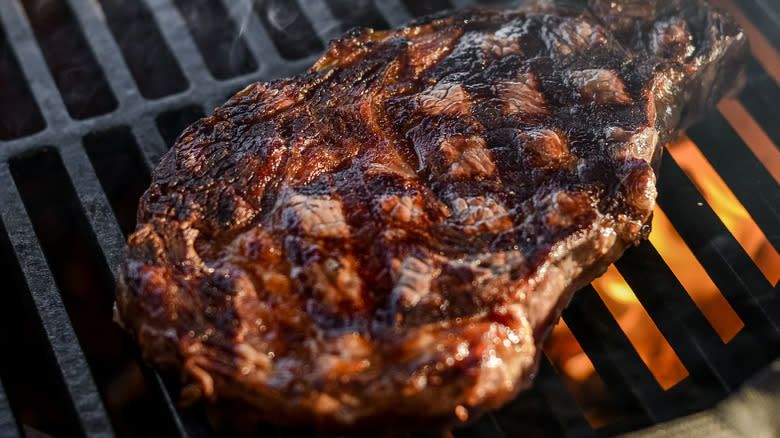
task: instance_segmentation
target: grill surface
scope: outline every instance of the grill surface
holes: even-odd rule
[[[185,126],[249,83],[291,75],[310,66],[324,49],[326,41],[353,25],[393,26],[434,10],[476,4],[467,0],[352,1],[342,0],[195,0],[146,0],[132,3],[115,0],[0,0],[0,272],[6,282],[0,300],[0,438],[40,432],[56,436],[151,436],[206,437],[214,434],[199,407],[178,411],[173,404],[178,390],[176,376],[162,376],[144,366],[135,347],[110,320],[115,268],[119,265],[126,235],[133,230],[136,201],[148,184],[150,171]],[[750,23],[755,56],[748,64],[748,85],[737,98],[688,131],[688,138],[704,158],[686,153],[685,143],[664,158],[659,183],[659,206],[706,274],[744,324],[726,343],[689,288],[694,287],[676,271],[666,249],[648,242],[628,251],[615,267],[636,297],[628,307],[648,314],[686,374],[667,384],[654,373],[658,351],[647,357],[602,289],[589,286],[576,294],[559,327],[596,371],[586,379],[574,379],[549,343],[546,350],[554,365],[544,358],[536,383],[513,403],[452,434],[458,437],[585,437],[610,436],[684,416],[715,405],[780,354],[780,265],[776,251],[780,248],[780,124],[780,4],[766,0],[744,0],[736,10]],[[729,189],[730,197],[697,179],[703,165],[710,166]],[[268,436],[306,436],[303,432],[267,427]]]

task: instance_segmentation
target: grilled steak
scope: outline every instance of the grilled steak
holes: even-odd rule
[[[308,426],[322,431],[371,429],[459,421],[504,404],[529,383],[537,366],[541,343],[574,291],[604,271],[627,247],[646,237],[656,197],[655,180],[663,144],[736,85],[747,40],[734,21],[699,1],[573,0],[539,2],[527,10],[509,11],[486,9],[447,12],[393,31],[356,30],[331,43],[329,50],[305,75],[248,86],[211,115],[187,128],[153,174],[153,182],[139,203],[137,230],[129,238],[117,294],[119,318],[140,344],[146,360],[160,368],[179,370],[185,383],[181,398],[187,403],[204,397],[214,409],[240,409],[234,417]]]

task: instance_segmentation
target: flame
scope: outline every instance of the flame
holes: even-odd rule
[[[751,116],[738,100],[728,99],[723,99],[718,106],[719,110],[753,153],[762,163],[780,185],[780,151],[757,122]]]
[[[690,139],[683,137],[668,146],[670,154],[692,181],[721,220],[772,283],[776,284],[780,275],[780,257],[749,214]],[[671,388],[690,374],[621,275],[613,264],[603,276],[593,281],[593,286],[647,367],[664,390]],[[663,211],[656,207],[650,241],[724,343],[728,342],[744,327],[744,323],[714,283]],[[566,324],[561,320],[545,344],[544,351],[557,370],[591,426],[598,428],[608,422],[608,417],[600,414],[598,403],[594,407],[593,399],[608,397],[608,391],[593,365]],[[737,126],[737,118],[744,123],[746,114],[739,114],[739,109],[729,102],[724,105],[731,116],[728,121]],[[753,134],[748,144],[755,145],[758,137]],[[765,140],[759,139],[759,147],[765,148],[767,144]],[[763,163],[774,163],[774,158]]]
[[[776,286],[780,277],[780,256],[749,214],[692,141],[686,136],[668,146],[669,153],[691,180],[719,218],[771,283]],[[669,389],[689,375],[687,370],[615,267],[611,266],[603,277],[595,280],[592,284],[617,322],[660,385],[665,389]],[[656,207],[650,241],[724,343],[729,342],[745,325],[719,290],[662,210]],[[596,429],[605,422],[592,403],[594,397],[604,397],[608,391],[593,365],[566,324],[561,319],[545,344],[545,353],[557,370],[592,426]],[[776,181],[780,184],[780,151],[760,126],[737,100],[725,99],[718,106],[719,110]],[[732,0],[712,0],[712,3],[730,12],[744,29],[749,39],[753,55],[770,75],[780,84],[780,55],[772,45],[746,17]]]
[[[593,364],[581,347],[565,321],[561,318],[544,344],[544,353],[558,372],[570,393],[582,410],[587,422],[594,428],[599,428],[609,423],[608,418],[599,411],[602,400],[609,395],[607,387],[597,372]]]
[[[692,299],[721,338],[725,344],[729,341],[745,326],[743,322],[713,282],[703,267],[679,234],[660,207],[656,207],[653,220],[650,241],[677,278]]]
[[[747,253],[772,285],[776,285],[780,279],[780,256],[744,207],[717,173],[691,139],[686,136],[682,136],[667,146],[667,150],[680,167],[697,188],[716,214]]]
[[[592,363],[579,344],[573,334],[564,320],[560,319],[558,323],[553,330],[545,344],[544,349],[545,353],[552,362],[574,380],[580,382],[584,381],[596,373],[595,368]]]
[[[612,264],[605,274],[591,283],[641,358],[662,388],[666,390],[672,387],[688,376],[688,372],[677,355],[667,341],[616,268]]]

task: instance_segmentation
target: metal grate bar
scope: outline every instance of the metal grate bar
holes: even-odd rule
[[[719,337],[653,246],[648,241],[643,243],[627,252],[615,263],[621,273],[630,285],[638,298],[690,373],[689,378],[697,380],[704,386],[720,387],[725,390],[731,390],[739,383],[742,376],[722,375],[723,370],[739,369],[735,364],[726,362],[727,358],[723,356],[723,343]],[[665,286],[658,289],[659,283]],[[670,312],[670,307],[676,310]]]
[[[282,58],[268,33],[255,12],[253,5],[254,1],[221,0],[229,15],[239,28],[239,37],[243,36],[252,55],[258,62],[260,71],[268,70],[270,66],[274,66],[283,63]]]
[[[592,289],[581,290],[565,317],[577,337],[592,360],[611,390],[617,393],[633,413],[626,421],[633,427],[687,412],[691,407],[676,404],[701,378],[710,383],[722,379],[720,386],[732,387],[742,376],[731,369],[739,354],[759,347],[767,357],[779,351],[778,300],[772,288],[754,280],[764,278],[705,203],[697,212],[697,222],[690,225],[690,202],[701,198],[683,174],[680,183],[686,199],[663,201],[673,210],[668,213],[683,237],[747,325],[727,346],[721,343],[668,269],[658,274],[669,287],[661,291],[639,281],[642,262],[654,270],[665,265],[652,247],[640,249],[619,265],[636,292],[691,372],[691,377],[664,393]],[[42,144],[57,143],[63,162],[109,267],[118,266],[124,241],[116,220],[111,217],[111,204],[80,141],[83,134],[99,129],[128,125],[136,139],[147,168],[153,168],[168,146],[155,125],[155,117],[164,111],[192,104],[204,106],[207,111],[224,101],[227,95],[255,80],[282,76],[301,71],[313,62],[314,56],[290,62],[283,60],[250,1],[221,0],[259,67],[257,71],[224,81],[213,78],[178,9],[168,0],[145,0],[173,55],[189,79],[189,88],[180,94],[149,102],[141,97],[108,27],[100,22],[100,11],[94,0],[68,0],[119,102],[119,108],[111,114],[84,121],[71,121],[23,16],[14,2],[0,3],[0,15],[12,43],[49,126],[42,134],[3,144],[0,158]],[[555,424],[565,436],[596,436],[551,366],[543,362],[535,387],[520,397],[544,406]],[[47,294],[58,295],[37,242],[28,248],[26,242],[35,240],[25,212],[18,213],[21,203],[12,185],[2,189],[18,199],[2,209],[2,219],[11,218],[10,235],[23,228],[32,239],[15,238],[14,248],[25,257],[32,251],[47,277],[26,265],[25,275],[31,286],[48,286],[31,288],[39,310]],[[186,410],[178,415],[172,401],[177,386],[146,367],[143,373],[154,395],[162,398],[180,436],[211,436],[203,413]],[[298,0],[323,42],[340,35],[343,26],[324,0],[309,1]],[[487,416],[468,428],[454,432],[458,436],[515,436],[503,426],[501,412]],[[409,20],[408,11],[399,0],[377,1],[372,2],[383,19],[395,26]],[[773,117],[774,107],[746,107],[778,145]],[[58,310],[65,315],[64,324],[55,324],[41,311],[47,333],[65,324],[82,361],[79,371],[92,381],[61,302]],[[776,204],[746,204],[751,213],[757,209],[770,216]],[[300,436],[300,432],[282,432],[268,428],[271,436]],[[56,354],[64,374],[69,371],[62,360],[63,352]],[[456,6],[472,6],[473,1],[455,0]],[[0,164],[0,181],[11,178]],[[676,315],[662,314],[673,302]],[[705,227],[698,221],[699,211],[705,211]],[[44,104],[46,99],[55,99],[59,107]],[[0,436],[2,432],[2,414],[7,411],[0,405]],[[713,361],[714,354],[732,353]],[[92,390],[80,394],[98,394],[92,382]],[[772,334],[767,342],[764,329]],[[696,337],[684,331],[692,328]],[[88,410],[78,410],[82,418]],[[669,172],[662,171],[662,182]],[[676,199],[677,189],[669,192]],[[609,434],[607,428],[597,434]]]
[[[13,48],[19,63],[30,84],[30,88],[39,109],[49,127],[60,129],[69,123],[71,119],[67,112],[66,107],[35,38],[32,30],[19,4],[15,1],[1,1],[0,6],[0,23],[6,31],[9,45]]]
[[[759,125],[738,100],[728,99],[723,99],[718,106],[719,111],[729,122],[738,134],[773,177],[778,184],[780,184],[780,150],[766,134],[765,130]]]
[[[118,110],[129,104],[136,104],[141,100],[141,96],[119,47],[116,43],[111,32],[106,23],[99,5],[93,0],[68,0],[75,17],[84,31],[84,35],[93,52],[98,63],[102,69],[111,88],[119,103]]]
[[[727,343],[744,327],[744,323],[739,317],[706,272],[704,268],[677,231],[671,222],[660,207],[656,206],[652,220],[653,231],[650,235],[649,240],[707,320],[720,337],[723,343]]]
[[[43,2],[36,0],[19,0],[47,64],[70,116],[74,119],[82,120],[109,113],[117,109],[118,102],[93,51],[88,42],[83,29],[69,4],[63,0]]]
[[[82,139],[82,143],[102,189],[110,205],[121,232],[126,236],[133,232],[136,227],[136,220],[138,200],[150,184],[150,173],[147,167],[146,162],[128,126],[121,126],[89,134]]]
[[[81,348],[55,283],[33,229],[6,163],[1,163],[0,168],[0,194],[5,202],[0,213],[1,219],[6,226],[12,246],[19,260],[24,260],[22,270],[54,355],[83,428],[89,437],[110,437],[114,435],[109,418],[89,369],[84,353]]]
[[[197,89],[210,86],[214,81],[210,74],[205,62],[196,45],[179,10],[175,7],[171,0],[144,0],[157,22],[158,27],[175,57],[176,57],[184,74],[190,82],[190,89]]]
[[[772,334],[764,335],[754,328],[751,330],[743,330],[734,337],[728,344],[728,353],[734,362],[740,364],[740,372],[743,376],[743,380],[753,375],[760,370],[762,366],[776,358],[780,355],[780,349],[777,345],[777,337]],[[746,363],[745,358],[751,358],[751,363]],[[767,327],[766,332],[772,330]]]
[[[440,11],[451,9],[454,7],[449,0],[401,0],[410,14],[416,17],[420,17]]]
[[[16,421],[10,408],[1,383],[0,384],[0,438],[16,438],[21,436],[20,433],[19,426]]]
[[[324,52],[325,46],[317,35],[312,25],[296,3],[285,0],[257,0],[252,2],[254,12],[262,24],[269,38],[266,44],[272,44],[282,58],[286,61],[304,58]]]
[[[721,292],[746,325],[725,347],[732,361],[740,364],[739,370],[743,378],[757,370],[742,360],[748,355],[755,358],[766,354],[766,361],[755,361],[765,363],[780,353],[780,339],[776,322],[769,319],[777,314],[777,306],[765,297],[775,297],[771,289],[757,286],[767,282],[755,277],[757,269],[715,214],[706,205],[703,199],[674,161],[665,159],[662,164],[661,177],[659,181],[659,203],[667,212],[681,236],[688,244]],[[695,213],[696,221],[689,220]]]
[[[744,13],[750,20],[773,45],[776,49],[780,50],[780,27],[777,25],[780,24],[780,12],[777,6],[773,4],[775,0],[740,0],[734,2]]]
[[[258,66],[237,26],[219,0],[173,0],[180,13],[213,78],[221,80],[252,73],[257,71]]]
[[[3,97],[0,101],[0,117],[2,121],[0,125],[0,141],[23,137],[40,131],[45,128],[45,122],[36,103],[29,86],[29,82],[24,75],[3,28],[0,25],[0,81],[3,85],[2,90]]]
[[[722,222],[751,258],[771,285],[777,284],[780,279],[780,255],[767,238],[754,219],[706,158],[698,147],[687,135],[683,135],[666,147],[668,151],[676,162],[703,196]]]
[[[325,0],[297,0],[300,9],[304,14],[312,25],[321,41],[325,43],[331,40],[339,37],[342,33],[341,24],[337,18],[332,13]]]
[[[475,6],[473,1],[469,0],[450,0],[450,2],[453,6],[455,8],[462,8],[471,7]]]
[[[393,28],[404,24],[411,20],[411,16],[407,11],[401,0],[374,0],[375,7],[388,22]]]
[[[153,115],[147,115],[140,119],[131,127],[132,133],[136,139],[147,168],[150,172],[156,167],[163,155],[167,152],[168,148],[156,126]]]
[[[251,73],[222,81],[215,81],[203,67],[203,61],[187,30],[177,9],[167,0],[147,0],[155,8],[153,16],[186,73],[191,73],[200,78],[196,82],[189,76],[190,87],[182,93],[149,101],[142,99],[128,101],[123,110],[101,115],[85,120],[71,120],[56,86],[29,27],[26,23],[24,15],[14,2],[0,2],[0,17],[9,34],[23,70],[30,83],[32,91],[48,124],[47,128],[33,135],[6,142],[0,141],[0,160],[43,144],[60,144],[64,132],[83,135],[93,131],[98,127],[117,126],[123,124],[134,126],[139,120],[164,111],[185,105],[189,102],[211,108],[223,103],[225,99],[248,84],[261,79],[267,79],[295,74],[311,65],[318,55],[311,56],[269,67],[267,71]],[[103,55],[99,53],[95,55],[99,58]],[[150,152],[149,157],[156,155]]]
[[[638,407],[647,416],[635,415],[634,422],[645,423],[651,421],[656,422],[676,416],[680,408],[666,403],[664,392],[593,288],[589,286],[575,293],[571,303],[562,316],[577,340],[592,362],[616,400]]]
[[[543,343],[544,354],[555,373],[547,372],[546,361],[542,362],[539,370],[540,392],[547,388],[550,392],[549,396],[545,394],[561,424],[576,430],[598,429],[609,422],[605,412],[604,406],[615,404],[615,400],[610,396],[609,391],[599,373],[574,336],[564,319],[559,319],[548,338]],[[548,374],[556,378],[547,378]]]
[[[176,421],[162,409],[161,388],[154,388],[154,380],[145,380],[137,360],[138,352],[120,330],[110,319],[114,280],[104,258],[99,258],[96,253],[103,252],[109,254],[94,237],[94,229],[90,225],[90,213],[96,210],[110,211],[109,206],[91,206],[84,202],[83,192],[73,187],[73,183],[89,186],[98,185],[97,181],[78,180],[81,175],[90,173],[78,168],[74,179],[73,167],[67,166],[54,150],[50,149],[35,157],[36,163],[47,162],[45,169],[47,176],[39,183],[30,167],[20,160],[13,176],[19,185],[27,209],[30,213],[34,228],[42,242],[44,253],[52,268],[56,283],[60,290],[66,309],[73,319],[73,327],[84,350],[86,358],[115,426],[121,431],[130,428],[140,433],[148,432],[149,424],[137,421],[142,418],[157,422],[157,427],[165,436],[176,436]],[[64,212],[64,223],[53,233],[47,233],[46,216]],[[129,399],[137,402],[128,409],[116,394],[133,387],[137,392]],[[76,279],[69,275],[73,267],[83,266],[84,272]],[[79,158],[65,155],[65,161],[71,163],[83,161],[89,164],[86,156]],[[48,188],[58,184],[62,188]]]
[[[103,190],[92,166],[81,144],[74,147],[60,148],[60,154],[66,170],[75,190],[82,208],[92,230],[101,239],[96,239],[108,266],[112,267],[119,266],[122,260],[122,249],[124,245],[124,239],[117,221],[112,212],[110,204]]]
[[[774,293],[761,272],[707,204],[676,163],[670,159],[664,159],[661,164],[660,177],[658,182],[659,204],[667,214],[679,233],[702,264],[709,275],[746,324],[745,330],[750,330],[754,327],[770,340],[772,336],[780,335],[780,312],[774,312],[764,306],[771,303],[766,298]],[[768,332],[763,332],[769,327],[773,327]]]
[[[650,371],[662,389],[667,390],[678,384],[691,374],[681,361],[678,355],[663,335],[655,322],[637,297],[635,292],[627,282],[614,264],[609,266],[602,276],[593,280],[591,284],[639,356]]]
[[[748,326],[755,321],[741,314],[745,306],[759,306],[764,316],[757,321],[771,321],[775,327],[780,327],[780,312],[775,312],[763,307],[777,301],[768,282],[756,265],[719,219],[674,160],[666,158],[661,162],[660,174],[664,176],[658,180],[658,202],[710,276],[732,306],[740,315]],[[692,216],[697,220],[691,221]]]
[[[163,151],[166,151],[173,146],[176,140],[181,134],[185,128],[198,119],[205,117],[205,113],[200,105],[187,105],[177,109],[160,113],[156,116],[155,121],[158,133],[161,137]]]
[[[122,232],[108,200],[89,158],[81,147],[74,147],[61,152],[64,164],[75,189],[81,205],[92,229],[101,239],[97,239],[108,265],[113,268],[121,264],[125,242],[125,237]],[[139,357],[136,357],[147,384],[155,395],[163,398],[167,413],[178,432],[178,437],[187,437],[188,434],[166,388],[157,372],[147,367]],[[152,126],[149,130],[152,135],[157,131]],[[114,276],[118,273],[112,270]]]
[[[590,438],[598,436],[588,422],[582,412],[564,384],[561,379],[556,373],[553,367],[545,357],[542,357],[536,382],[535,387],[542,395],[561,425],[566,437]]]
[[[764,131],[772,142],[776,151],[780,144],[780,126],[777,122],[780,118],[780,112],[774,105],[772,101],[772,96],[767,96],[763,89],[769,89],[773,86],[774,82],[755,60],[750,60],[747,65],[748,77],[748,84],[742,91],[739,96],[739,101],[747,111]]]
[[[775,50],[773,45],[765,36],[750,20],[736,4],[733,0],[710,0],[713,4],[726,10],[731,13],[736,20],[742,27],[749,41],[752,54],[765,67],[778,83],[780,83],[780,55]]]
[[[755,156],[723,116],[717,112],[711,112],[705,121],[689,129],[687,134],[699,146],[701,151],[748,211],[775,248],[780,248],[780,235],[771,231],[780,229],[780,190],[756,190],[757,187],[762,188],[777,187],[777,183],[765,167]]]
[[[773,24],[780,24],[780,6],[776,2],[772,2],[772,0],[753,0],[745,3],[755,3],[761,10],[764,13],[771,17]]]
[[[777,122],[780,118],[780,110],[774,104],[780,100],[780,94],[772,91],[779,89],[776,81],[771,77],[757,60],[751,57],[746,64],[746,70],[748,77],[748,83],[739,95],[739,100],[742,104],[765,131],[776,146],[780,144],[780,126]]]
[[[386,29],[390,26],[385,19],[375,7],[374,3],[369,1],[363,3],[361,8],[355,8],[351,0],[325,0],[333,16],[337,18],[341,24],[341,31],[344,32],[354,28],[372,28],[376,30]]]
[[[122,0],[92,0],[100,7],[100,17],[104,19],[114,38],[141,95],[147,99],[155,99],[185,91],[189,85],[176,60],[164,40],[158,26],[144,3],[139,1],[129,2]]]
[[[158,396],[162,398],[167,411],[167,414],[173,421],[178,437],[183,438],[199,438],[204,434],[191,433],[177,410],[170,393],[159,373],[144,364],[141,367],[146,382],[151,386]],[[194,430],[195,428],[190,428]]]
[[[506,437],[527,436],[563,436],[565,432],[562,424],[552,411],[552,407],[539,390],[540,383],[537,379],[532,387],[523,391],[512,401],[494,412],[494,419]]]

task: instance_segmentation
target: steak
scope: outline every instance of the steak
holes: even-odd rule
[[[118,319],[140,344],[145,359],[158,368],[179,371],[183,380],[182,404],[202,399],[224,420],[247,424],[262,421],[303,426],[326,432],[408,428],[465,421],[508,401],[529,384],[539,363],[540,345],[575,291],[603,272],[628,247],[647,237],[656,196],[656,173],[663,145],[739,84],[747,39],[732,19],[701,1],[543,0],[521,10],[476,9],[445,12],[388,32],[359,28],[332,42],[326,54],[301,76],[248,86],[209,116],[188,127],[160,163],[139,205],[136,230],[129,238],[117,292]]]

